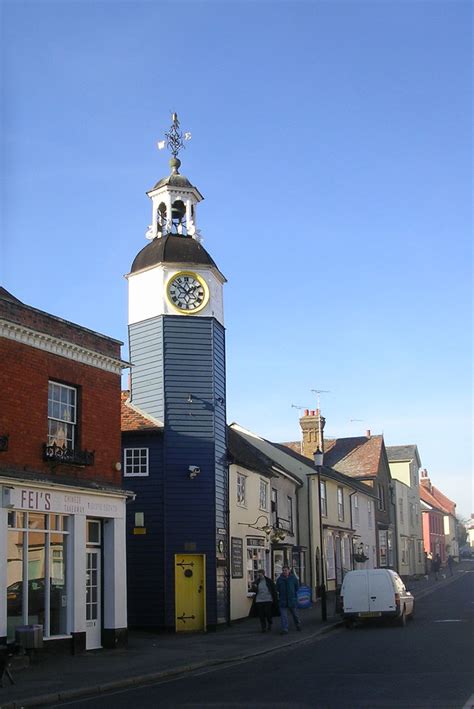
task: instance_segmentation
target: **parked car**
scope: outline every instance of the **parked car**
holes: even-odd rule
[[[367,569],[350,571],[345,575],[341,590],[341,604],[342,614],[347,627],[351,627],[354,622],[377,618],[391,617],[399,624],[404,626],[408,617],[412,619],[414,615],[414,597],[406,588],[400,576],[394,571],[387,569]]]
[[[460,553],[460,557],[463,558],[474,558],[474,549],[468,545],[466,545],[461,548]]]

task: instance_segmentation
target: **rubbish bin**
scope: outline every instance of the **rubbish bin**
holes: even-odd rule
[[[30,624],[32,625],[17,626],[15,632],[16,643],[21,647],[25,649],[35,649],[43,647],[43,625],[39,624]]]

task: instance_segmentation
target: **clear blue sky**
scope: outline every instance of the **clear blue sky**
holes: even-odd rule
[[[170,110],[178,111],[183,129],[193,131],[180,170],[206,195],[198,213],[206,247],[228,279],[225,292],[227,338],[228,418],[273,440],[299,439],[298,411],[292,405],[317,406],[312,389],[330,390],[320,398],[329,436],[384,433],[387,445],[416,444],[433,482],[457,503],[462,517],[474,511],[472,498],[471,249],[471,3],[462,1],[296,2],[155,2],[2,0],[2,186],[0,282],[24,302],[127,342],[127,284],[123,278],[137,252],[147,243],[143,236],[152,212],[145,191],[168,172],[167,155],[155,147],[170,123]]]

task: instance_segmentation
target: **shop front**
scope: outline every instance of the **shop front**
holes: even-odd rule
[[[103,488],[91,490],[86,487],[44,484],[28,481],[23,484],[2,477],[1,484],[2,497],[0,511],[0,556],[7,561],[0,567],[0,643],[18,641],[18,629],[27,626],[38,626],[43,637],[43,647],[50,649],[67,646],[71,652],[123,645],[127,637],[125,538],[125,506],[127,495],[123,490]]]

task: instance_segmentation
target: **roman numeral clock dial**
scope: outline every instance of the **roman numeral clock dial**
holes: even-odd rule
[[[203,278],[197,274],[189,271],[181,271],[170,278],[167,285],[167,297],[169,302],[182,314],[194,314],[200,311],[207,305],[209,298],[209,290],[207,285]]]

